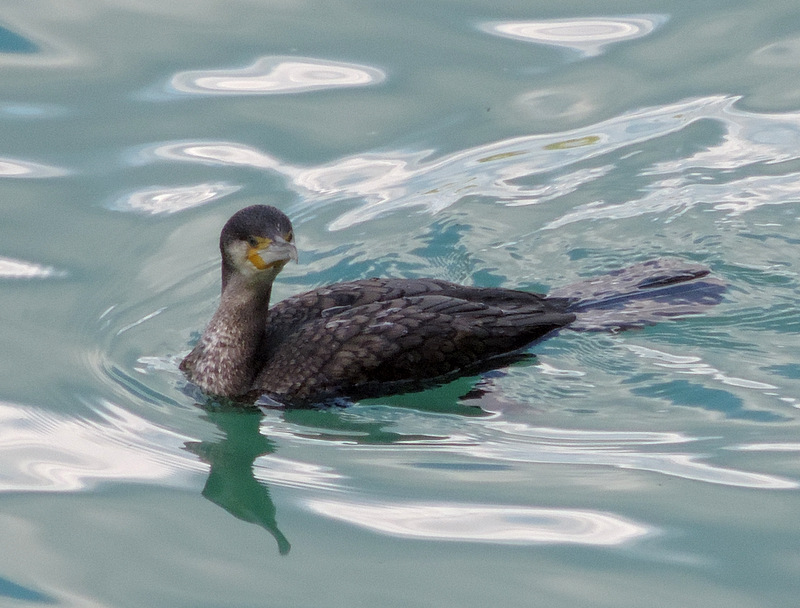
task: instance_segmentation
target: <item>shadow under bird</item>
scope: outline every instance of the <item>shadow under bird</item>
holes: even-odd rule
[[[645,326],[666,318],[702,312],[720,301],[725,287],[705,266],[667,259],[649,261],[558,289],[547,296],[509,289],[464,286],[442,280],[377,278],[338,283],[290,297],[269,308],[272,283],[286,263],[297,258],[291,222],[285,214],[272,206],[254,205],[236,212],[223,227],[220,238],[222,262],[222,292],[219,306],[196,345],[180,365],[187,378],[207,395],[249,404],[265,398],[285,407],[300,407],[419,390],[484,370],[500,367],[519,357],[523,348],[560,329],[614,331]]]

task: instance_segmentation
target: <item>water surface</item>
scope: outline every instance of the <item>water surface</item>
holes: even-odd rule
[[[4,325],[0,341],[0,605],[131,606],[643,606],[794,606],[798,590],[798,410],[800,395],[798,210],[800,201],[800,11],[791,3],[635,3],[442,1],[436,3],[150,2],[25,3],[0,8],[0,197],[0,309]],[[255,412],[200,406],[184,390],[177,364],[215,309],[219,288],[217,240],[221,224],[237,209],[260,201],[276,205],[293,217],[301,259],[284,270],[273,294],[278,299],[322,284],[377,275],[438,277],[470,284],[544,290],[631,263],[668,255],[706,264],[730,286],[723,303],[701,316],[616,335],[564,333],[533,348],[536,360],[430,391],[319,411]]]

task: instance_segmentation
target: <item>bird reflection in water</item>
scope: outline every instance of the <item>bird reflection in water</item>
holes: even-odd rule
[[[276,516],[276,508],[267,486],[256,479],[253,469],[254,463],[258,457],[271,454],[275,451],[275,443],[260,433],[261,412],[257,410],[246,410],[230,408],[213,409],[209,406],[205,408],[205,418],[216,425],[222,433],[222,437],[217,441],[186,442],[185,448],[210,465],[210,471],[202,495],[240,520],[261,526],[276,539],[281,556],[290,552],[290,543],[278,527]]]
[[[218,440],[186,442],[184,447],[210,466],[209,476],[202,492],[203,496],[238,519],[261,526],[275,538],[280,555],[287,555],[291,547],[290,542],[278,527],[276,507],[266,483],[257,479],[254,470],[255,459],[276,453],[276,443],[261,433],[261,424],[265,414],[261,410],[206,401],[201,407],[204,412],[203,417],[219,429],[221,436]],[[354,420],[342,415],[345,409],[337,407],[330,408],[286,410],[281,415],[283,422],[296,428],[295,435],[322,441],[344,442],[363,445],[385,445],[409,442],[439,442],[448,438],[443,436],[400,433],[388,430],[386,422]],[[432,399],[413,399],[411,395],[394,397],[393,406],[431,412],[457,414],[470,417],[491,415],[480,407],[467,402],[473,395],[457,395],[472,387],[470,379],[463,379],[430,392],[436,397]]]

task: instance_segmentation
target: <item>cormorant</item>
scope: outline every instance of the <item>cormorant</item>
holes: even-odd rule
[[[702,265],[664,260],[646,262],[557,290],[549,296],[509,289],[472,287],[435,279],[401,279],[377,278],[338,283],[287,298],[268,308],[273,281],[288,261],[297,259],[291,222],[285,214],[272,206],[254,205],[236,212],[223,227],[220,238],[222,262],[222,293],[219,306],[197,344],[180,365],[189,380],[207,395],[251,403],[264,396],[287,407],[310,406],[344,398],[348,400],[417,390],[481,370],[502,366],[529,344],[562,328],[615,330],[643,326],[670,316],[696,313],[718,302],[724,286]]]

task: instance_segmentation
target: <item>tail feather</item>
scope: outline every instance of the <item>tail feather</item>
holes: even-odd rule
[[[633,265],[607,274],[564,286],[550,293],[551,297],[567,298],[569,312],[576,314],[576,320],[570,325],[570,329],[588,331],[612,331],[642,327],[656,323],[670,317],[698,314],[719,303],[722,299],[726,285],[720,280],[709,275],[711,270],[702,265],[669,259],[659,259]]]

